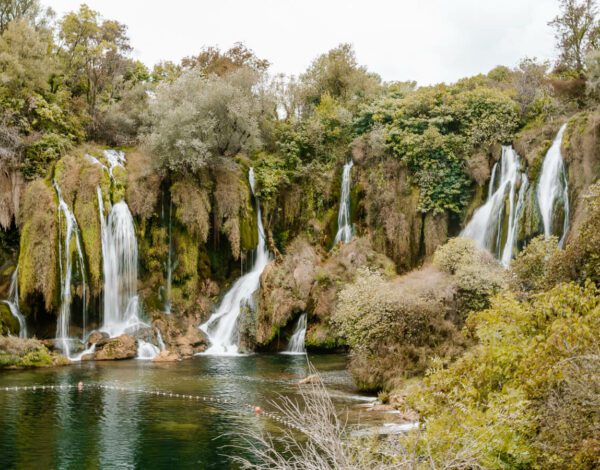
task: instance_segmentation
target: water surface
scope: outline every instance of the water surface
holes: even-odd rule
[[[268,403],[279,395],[298,396],[297,382],[307,374],[306,358],[302,356],[270,355],[254,355],[242,357],[199,356],[179,363],[156,364],[138,360],[115,362],[88,362],[60,368],[1,372],[0,387],[36,385],[73,384],[83,381],[87,385],[100,384],[147,390],[159,390],[229,399],[233,404],[210,404],[178,398],[154,396],[132,391],[110,390],[88,387],[83,390],[43,391],[0,391],[0,451],[2,468],[15,469],[218,469],[235,468],[226,455],[241,451],[231,447],[241,444],[239,433],[256,427],[277,432],[279,426],[265,417],[257,418],[243,403],[257,404],[267,410],[273,409]],[[346,358],[340,355],[311,356],[313,363],[320,371],[338,408],[351,410],[350,422],[356,423],[372,417],[355,406],[366,399],[356,394],[351,379],[345,370]]]

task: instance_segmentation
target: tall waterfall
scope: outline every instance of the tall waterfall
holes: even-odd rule
[[[75,217],[62,197],[61,191],[55,180],[54,185],[58,199],[58,209],[59,231],[62,237],[64,223],[64,239],[59,241],[59,260],[61,287],[61,303],[57,326],[56,338],[59,346],[63,352],[67,357],[71,358],[71,344],[72,340],[69,335],[72,297],[72,291],[73,255],[72,251],[74,242],[74,247],[82,278],[82,296],[84,331],[85,336],[85,328],[87,313],[87,307],[85,271],[83,252],[77,222]]]
[[[305,338],[307,326],[307,316],[304,312],[299,318],[294,332],[289,342],[287,350],[282,353],[285,354],[289,354],[293,355],[298,354],[303,354],[306,352],[305,345]]]
[[[354,162],[350,159],[343,167],[341,190],[340,205],[338,215],[338,230],[335,237],[334,245],[339,242],[348,243],[352,237],[352,230],[350,218],[350,183],[351,185],[350,172]]]
[[[258,237],[258,244],[254,264],[251,270],[239,278],[225,295],[215,313],[212,314],[208,321],[201,325],[200,329],[206,333],[211,343],[205,354],[220,355],[238,355],[238,336],[237,325],[239,316],[243,307],[253,305],[253,294],[259,289],[260,277],[269,260],[269,254],[267,249],[259,201],[256,198]],[[255,184],[253,167],[249,169],[249,181],[253,196],[255,193]]]
[[[569,224],[569,208],[568,185],[566,173],[561,151],[562,138],[568,124],[563,124],[557,134],[552,145],[545,156],[537,188],[537,198],[544,226],[544,234],[546,239],[553,235],[560,235],[560,240],[559,244],[562,246],[568,230]],[[556,227],[556,213],[562,209],[564,213],[562,227]]]
[[[3,302],[8,306],[11,314],[17,319],[19,325],[19,338],[27,338],[27,329],[26,322],[25,318],[20,311],[19,300],[18,277],[18,265],[11,277],[11,282],[9,290],[9,298]]]
[[[472,218],[465,228],[461,233],[461,236],[473,239],[479,248],[484,248],[494,253],[504,266],[508,266],[514,255],[516,247],[516,237],[519,221],[522,214],[527,190],[529,183],[526,174],[521,171],[521,163],[518,155],[511,146],[503,146],[501,161],[494,165],[486,202],[476,210]]]
[[[116,336],[135,329],[140,326],[146,326],[139,318],[139,311],[137,289],[138,249],[133,220],[130,210],[123,200],[111,207],[108,217],[104,217],[104,208],[101,190],[97,187],[97,193],[101,224],[104,287],[103,304],[103,324],[101,330],[107,332],[111,337]]]

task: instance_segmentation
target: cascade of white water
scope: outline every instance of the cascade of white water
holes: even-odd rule
[[[149,342],[143,341],[145,340],[138,339],[137,355],[136,358],[142,360],[151,360],[161,352],[158,347]]]
[[[494,166],[487,199],[485,203],[475,211],[472,218],[465,228],[461,233],[461,236],[473,239],[478,246],[493,252],[504,265],[508,266],[515,253],[516,245],[516,235],[520,218],[523,210],[528,183],[527,177],[521,170],[521,163],[518,155],[511,146],[503,146],[501,161]],[[520,188],[517,195],[517,189],[520,185]]]
[[[101,226],[104,286],[103,299],[103,322],[101,330],[107,332],[111,338],[147,325],[140,320],[137,290],[137,277],[138,251],[133,219],[128,207],[123,200],[111,207],[108,217],[105,217],[102,194],[100,188],[97,188],[97,192]]]
[[[3,302],[8,306],[11,313],[17,320],[19,324],[19,338],[27,338],[27,329],[26,322],[25,318],[20,311],[19,300],[18,277],[18,266],[17,266],[11,277],[11,282],[9,290],[9,298]]]
[[[558,132],[553,142],[544,159],[536,193],[544,228],[544,234],[546,239],[553,235],[559,235],[560,239],[559,244],[562,246],[569,227],[569,208],[568,185],[566,172],[561,152],[561,147],[563,136],[568,124],[564,124]],[[562,227],[555,227],[555,217],[557,210],[562,209],[564,213],[564,218]]]
[[[239,278],[225,295],[216,311],[211,316],[208,321],[201,325],[200,329],[206,333],[211,345],[204,354],[221,355],[238,355],[238,342],[237,327],[238,319],[243,307],[253,303],[253,295],[259,287],[260,277],[269,260],[269,254],[267,249],[259,201],[256,199],[258,234],[258,244],[254,264],[251,270]],[[255,192],[254,170],[250,167],[249,174],[249,181],[253,196]]]
[[[341,189],[340,205],[338,215],[338,230],[335,237],[334,245],[339,242],[348,243],[352,237],[352,228],[350,218],[350,187],[351,183],[350,172],[354,162],[351,160],[344,165],[343,169]]]
[[[166,347],[161,334],[160,330],[157,327],[155,330],[156,332],[158,344],[161,352],[166,350]]]
[[[82,278],[82,285],[83,325],[84,329],[83,334],[85,337],[85,332],[87,312],[87,296],[84,260],[82,246],[80,239],[78,226],[75,217],[62,197],[61,190],[55,181],[54,186],[58,199],[58,209],[59,231],[62,237],[64,224],[64,239],[59,241],[59,261],[61,284],[61,303],[57,326],[56,339],[60,348],[67,357],[71,358],[71,344],[72,340],[69,334],[71,311],[72,295],[71,291],[72,277],[72,246],[73,241]]]
[[[307,316],[304,312],[299,318],[292,336],[290,339],[287,350],[282,353],[292,355],[303,354],[306,352],[305,345],[305,338],[307,326]]]

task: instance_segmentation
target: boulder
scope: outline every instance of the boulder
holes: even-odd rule
[[[90,345],[104,342],[109,339],[109,335],[107,333],[98,331],[93,331],[90,335],[88,339],[88,342]]]
[[[162,351],[156,356],[152,359],[152,362],[173,362],[180,361],[181,357],[176,352],[168,351],[170,350],[165,350],[163,351]]]
[[[135,358],[137,350],[136,345],[136,340],[132,336],[124,334],[120,336],[106,340],[103,340],[96,344],[96,351],[94,355],[94,360],[118,360]]]

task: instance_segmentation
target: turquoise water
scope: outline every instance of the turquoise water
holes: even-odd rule
[[[1,372],[0,387],[84,383],[84,390],[24,391],[0,391],[0,443],[1,467],[7,469],[217,469],[235,468],[228,455],[244,453],[238,447],[242,444],[240,433],[254,428],[278,432],[278,424],[264,417],[258,418],[242,403],[256,404],[267,410],[273,409],[269,403],[280,395],[297,396],[298,390],[297,382],[307,374],[306,360],[303,356],[253,355],[245,357],[220,357],[200,356],[178,363],[157,364],[136,360],[117,362],[88,362],[60,368]],[[354,411],[363,398],[356,395],[351,379],[345,370],[346,357],[338,355],[311,356],[311,361],[319,369],[339,410],[351,409],[351,422],[361,421],[360,412]],[[121,387],[209,396],[230,400],[233,404],[210,404],[178,398],[154,396],[132,391],[108,390],[90,386],[94,384],[113,385]]]

